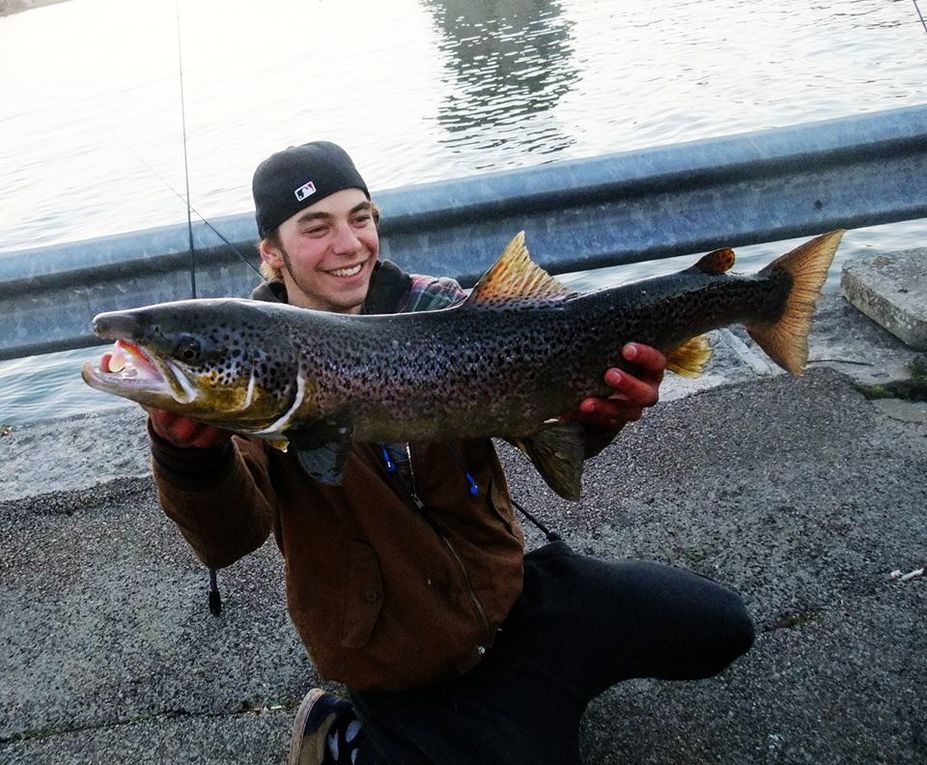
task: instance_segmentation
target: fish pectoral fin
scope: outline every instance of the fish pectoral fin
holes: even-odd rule
[[[667,369],[681,376],[692,378],[697,377],[702,374],[712,354],[712,350],[706,335],[699,335],[670,350],[666,355],[667,361]]]
[[[582,425],[576,422],[558,422],[544,428],[533,435],[519,439],[511,439],[512,443],[526,454],[547,484],[560,496],[571,501],[579,501],[581,493],[581,482],[585,452],[585,431]]]
[[[510,242],[494,265],[479,279],[463,306],[502,306],[519,301],[526,301],[546,302],[568,298],[576,294],[552,277],[532,260],[525,245],[523,232],[519,232]]]
[[[334,443],[312,448],[296,448],[295,453],[302,468],[309,477],[327,485],[341,485],[344,475],[344,467],[351,447],[343,448],[338,444]]]
[[[304,472],[312,478],[328,485],[339,485],[343,482],[345,464],[351,451],[353,429],[349,421],[331,417],[320,420],[287,433],[292,448]]]

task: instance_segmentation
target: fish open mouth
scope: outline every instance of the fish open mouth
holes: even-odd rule
[[[170,359],[162,359],[145,351],[142,347],[125,340],[117,339],[112,349],[103,353],[97,365],[87,361],[82,368],[82,376],[85,382],[92,387],[132,399],[134,394],[151,394],[168,396],[181,403],[188,403],[196,397],[195,389],[186,376]]]

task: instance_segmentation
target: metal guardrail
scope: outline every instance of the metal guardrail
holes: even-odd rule
[[[836,227],[853,228],[927,217],[927,105],[523,169],[381,191],[373,195],[383,211],[383,254],[413,272],[452,275],[469,285],[492,263],[513,234],[524,228],[535,260],[556,274],[814,234]],[[181,224],[139,232],[0,255],[0,360],[94,344],[89,320],[100,311],[183,298],[190,295],[188,226]],[[193,225],[199,296],[246,295],[256,283],[256,275],[203,223]],[[256,230],[251,214],[212,219],[211,224],[256,265]]]

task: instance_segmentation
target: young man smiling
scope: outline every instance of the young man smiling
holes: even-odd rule
[[[286,560],[287,601],[291,617],[321,676],[346,684],[350,700],[311,690],[298,710],[289,760],[292,765],[353,763],[443,764],[512,763],[563,765],[578,763],[578,723],[589,700],[613,684],[632,677],[696,678],[718,673],[752,644],[752,626],[737,595],[703,577],[649,563],[601,561],[575,554],[564,542],[555,542],[525,554],[523,535],[513,512],[502,468],[491,441],[354,445],[341,486],[322,485],[303,473],[295,456],[165,412],[150,411],[153,469],[162,505],[206,566],[224,567],[259,547],[272,532]],[[338,313],[388,313],[445,308],[465,297],[454,280],[406,274],[379,256],[378,214],[364,182],[348,155],[334,143],[314,142],[276,153],[259,166],[252,180],[264,273],[270,279],[255,290],[253,297]],[[590,457],[657,399],[666,359],[654,349],[631,342],[622,351],[636,371],[601,370],[613,395],[583,400],[577,411],[563,414],[584,423]]]
[[[341,313],[360,314],[379,252],[379,241],[373,206],[360,188],[349,188],[335,192],[281,223],[259,246],[262,261],[281,276],[290,303],[302,307]]]

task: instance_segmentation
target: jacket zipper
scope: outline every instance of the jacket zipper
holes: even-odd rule
[[[400,485],[418,513],[440,538],[459,568],[464,580],[468,596],[475,610],[482,630],[488,640],[490,633],[489,620],[482,603],[472,588],[472,584],[466,567],[458,552],[439,525],[428,513],[426,507],[417,494],[415,484],[414,470],[412,468],[411,450],[409,444],[405,443],[406,453],[409,466],[409,486],[398,476],[390,476],[396,485]],[[481,645],[476,648],[481,655],[485,652],[485,647]]]

